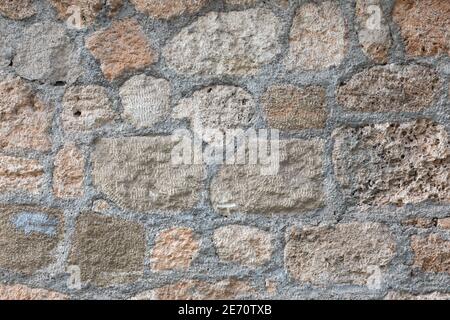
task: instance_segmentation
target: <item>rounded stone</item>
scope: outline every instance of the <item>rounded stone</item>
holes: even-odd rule
[[[349,81],[340,85],[337,91],[337,99],[339,103],[345,110],[359,112],[416,112],[431,106],[435,101],[439,95],[440,88],[442,83],[438,73],[433,69],[429,67],[418,65],[403,65],[391,64],[389,65],[372,67],[354,75]]]
[[[30,17],[36,14],[36,12],[32,0],[2,0],[0,3],[0,14],[1,14],[11,19],[18,20],[22,20]]]
[[[378,63],[387,63],[389,56],[389,52],[392,45],[392,40],[389,25],[385,18],[385,15],[382,8],[382,4],[381,0],[357,0],[356,5],[356,17],[358,37],[362,49],[367,56]]]
[[[95,58],[99,60],[101,64],[101,68],[106,78],[111,81],[120,77],[125,73],[142,69],[156,62],[159,55],[151,48],[148,40],[138,22],[135,19],[117,20],[108,28],[96,32],[89,37],[86,42],[86,47],[91,51]]]
[[[163,120],[170,114],[170,101],[171,87],[169,82],[164,79],[159,79],[142,74],[131,78],[120,88],[120,94],[124,110],[123,113],[124,119],[132,124],[137,128],[141,128],[150,127]]]
[[[8,206],[2,205],[0,208],[0,248],[0,268],[5,269],[22,274],[30,275],[56,262],[56,258],[55,251],[58,244],[63,238],[64,222],[61,211],[29,206]]]
[[[270,234],[257,228],[238,225],[230,225],[216,229],[213,238],[217,254],[222,261],[238,263],[250,267],[257,267],[265,264],[270,260],[272,253],[272,238]]]
[[[328,115],[326,99],[326,92],[323,87],[313,86],[302,88],[289,85],[276,85],[269,88],[262,98],[262,104],[264,108],[269,126],[273,128],[285,131],[292,131],[318,128],[316,129],[324,128]]]
[[[372,206],[381,206],[390,205],[403,206],[407,204],[416,204],[427,200],[440,203],[448,203],[450,199],[450,191],[447,171],[450,165],[450,161],[448,145],[449,139],[445,127],[427,119],[420,119],[412,122],[375,124],[356,127],[344,127],[336,129],[333,134],[334,142],[333,156],[334,170],[336,178],[340,185],[342,194],[350,205],[359,205],[366,209]]]
[[[168,1],[162,0],[130,0],[137,10],[150,16],[160,19],[167,19],[188,14],[192,14],[197,12],[212,0],[172,0]]]
[[[32,24],[24,31],[18,46],[16,54],[13,61],[16,73],[20,76],[28,80],[34,80],[46,82],[52,84],[59,82],[74,83],[81,74],[82,70],[79,65],[79,57],[74,45],[66,33],[65,28],[59,24],[49,22]]]
[[[49,131],[51,126],[52,111],[32,90],[21,78],[13,78],[0,82],[0,120],[1,124],[0,131],[0,150],[6,150],[29,149],[44,152],[49,150],[51,146]]]
[[[223,12],[224,13],[211,12],[199,18],[190,25],[182,29],[180,33],[168,42],[163,50],[163,55],[168,66],[179,73],[192,75],[215,76],[225,75],[248,76],[257,73],[262,66],[271,62],[281,51],[279,40],[281,33],[281,24],[274,14],[268,10],[259,8],[241,11]]]
[[[56,197],[61,198],[72,198],[81,197],[83,193],[84,172],[85,160],[83,155],[79,149],[74,145],[67,145],[57,153],[54,163],[53,182],[53,190]]]
[[[156,238],[154,247],[152,248],[151,259],[151,268],[156,271],[173,270],[187,270],[198,253],[200,244],[193,230],[185,227],[175,227],[159,233]]]
[[[347,49],[347,32],[344,18],[338,3],[334,1],[326,1],[319,4],[313,3],[307,3],[297,9],[292,25],[289,38],[289,50],[285,62],[287,70],[309,70],[319,71],[334,67],[339,66],[345,57]]]
[[[295,229],[288,234],[285,250],[285,265],[290,275],[296,280],[322,286],[327,286],[333,284],[342,284],[367,285],[374,270],[378,270],[381,278],[383,272],[395,255],[396,244],[386,225],[375,223],[363,223],[353,222],[345,224],[339,224],[333,227],[310,227],[299,230]]]
[[[68,88],[65,93],[63,99],[63,109],[61,117],[64,130],[69,133],[74,132],[83,132],[98,129],[112,121],[114,117],[114,113],[106,89],[103,87],[95,85],[89,85],[85,86],[76,86]]]
[[[256,116],[256,104],[252,96],[247,92],[239,87],[227,86],[212,86],[196,91],[191,97],[181,100],[175,108],[173,112],[173,117],[178,119],[187,118],[191,121],[191,126],[195,132],[200,133],[206,129],[233,129],[250,127],[254,124]]]
[[[397,0],[392,14],[394,22],[400,27],[400,31],[403,38],[407,54],[411,56],[423,56],[450,55],[450,2],[441,0]]]

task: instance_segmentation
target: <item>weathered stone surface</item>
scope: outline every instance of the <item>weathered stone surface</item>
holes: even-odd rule
[[[0,149],[4,150],[25,149],[31,149],[39,151],[45,151],[49,150],[51,146],[49,134],[51,123],[52,114],[48,107],[34,94],[29,86],[19,78],[15,78],[0,82]]]
[[[53,190],[56,197],[63,198],[72,198],[81,197],[83,194],[84,171],[85,161],[84,157],[80,150],[74,145],[67,145],[59,151],[55,158],[54,165],[55,166],[53,174]]]
[[[144,268],[144,260],[146,248],[145,232],[143,226],[137,223],[117,218],[90,213],[83,213],[77,220],[69,261],[69,265],[78,265],[81,271],[81,281],[84,283],[93,283],[99,286],[104,286],[123,283],[133,282],[142,276]]]
[[[382,278],[382,273],[384,269],[395,255],[395,242],[386,226],[376,223],[360,223],[339,224],[333,227],[312,227],[299,230],[293,230],[288,236],[285,251],[285,264],[288,271],[293,278],[299,281],[326,286],[334,283],[341,284],[367,285],[370,277],[377,274]]]
[[[203,177],[203,167],[199,165],[178,165],[172,164],[171,157],[172,150],[176,144],[170,137],[163,137],[138,137],[111,139],[101,139],[96,143],[96,147],[92,157],[93,163],[93,180],[96,187],[122,208],[144,212],[163,210],[172,212],[186,210],[192,208],[199,200]]]
[[[168,42],[163,51],[166,62],[170,67],[180,73],[204,75],[232,75],[245,76],[256,74],[260,67],[272,61],[280,51],[279,40],[281,29],[280,22],[273,13],[265,9],[250,9],[248,10],[223,13],[211,12],[204,16],[199,18],[189,26],[185,27],[181,32]]]
[[[443,54],[450,54],[450,2],[441,0],[397,0],[393,12],[393,19],[399,27],[404,40],[407,54],[411,56],[431,56]]]
[[[100,199],[93,202],[92,209],[95,212],[100,213],[104,213],[108,212],[111,208],[111,207],[107,201]]]
[[[169,1],[153,0],[130,0],[132,4],[134,4],[137,10],[153,17],[160,19],[168,19],[179,16],[187,14],[192,14],[197,12],[202,9],[205,5],[212,0],[173,0]]]
[[[151,47],[146,37],[137,21],[133,19],[126,19],[128,20],[115,21],[112,26],[106,29],[98,31],[91,35],[86,42],[86,46],[92,53],[96,59],[100,60],[102,71],[106,78],[111,81],[121,76],[126,72],[142,69],[157,61],[157,53]]]
[[[437,234],[431,234],[428,236],[412,236],[411,241],[411,246],[414,253],[414,266],[419,268],[426,272],[443,272],[450,273],[450,242]]]
[[[115,16],[121,9],[123,5],[123,0],[107,0],[107,2],[106,3],[109,9],[109,17]]]
[[[25,79],[46,82],[53,84],[57,82],[64,82],[71,83],[75,82],[80,75],[82,71],[79,65],[79,57],[74,45],[66,33],[65,29],[62,25],[54,23],[37,23],[30,26],[24,31],[15,56],[13,62],[17,74]]]
[[[285,63],[288,70],[321,70],[340,65],[344,58],[347,50],[346,28],[344,18],[337,2],[333,1],[326,1],[320,4],[308,3],[303,5],[297,11],[291,28],[289,40],[289,51]]]
[[[450,229],[450,217],[446,218],[438,219],[438,221],[437,225],[439,228],[446,229]]]
[[[232,278],[219,281],[213,283],[196,280],[185,280],[169,285],[146,292],[144,292],[133,298],[136,300],[222,300],[239,299],[247,297],[251,297],[255,295],[254,289],[245,281],[237,280]]]
[[[92,24],[94,22],[97,15],[102,8],[103,2],[102,0],[50,0],[50,2],[54,7],[57,11],[59,19],[66,20],[70,17],[79,18],[81,23],[81,27]],[[79,16],[74,16],[78,14],[79,12]]]
[[[389,56],[389,52],[392,45],[392,40],[389,26],[386,20],[381,4],[381,0],[357,0],[356,5],[356,17],[358,36],[360,44],[365,54],[374,61],[380,63],[387,63]]]
[[[159,233],[156,238],[154,247],[152,248],[151,259],[151,268],[158,271],[169,270],[187,270],[198,253],[200,244],[193,230],[185,227],[175,227]]]
[[[408,219],[404,221],[402,221],[402,225],[408,226],[412,226],[418,228],[429,228],[433,227],[437,225],[437,219],[417,218],[411,218],[413,219]]]
[[[448,146],[448,135],[444,127],[426,119],[421,119],[414,122],[370,125],[353,128],[346,127],[335,130],[333,136],[335,141],[333,154],[334,170],[337,179],[341,187],[344,198],[352,204],[380,206],[390,204],[400,206],[410,203],[417,203],[427,200],[447,202],[450,200],[450,192],[447,172],[450,160]]]
[[[240,6],[245,5],[247,6],[254,5],[260,2],[259,0],[224,0],[225,5],[234,6]],[[289,5],[289,0],[267,0],[269,1],[264,1],[266,2],[277,5],[283,8],[287,8]]]
[[[67,20],[71,17],[78,19],[78,12],[81,24],[79,27],[85,27],[94,23],[96,18],[105,5],[109,8],[109,15],[112,16],[119,10],[122,5],[123,0],[108,0],[105,4],[105,1],[101,0],[50,0],[51,4],[56,8],[58,14],[58,18],[63,20]]]
[[[393,64],[384,66],[377,66],[363,71],[353,76],[348,82],[341,84],[337,91],[337,98],[339,103],[345,110],[359,112],[416,112],[431,106],[437,97],[440,89],[441,81],[437,72],[431,68],[418,65],[396,65]]]
[[[324,195],[322,186],[323,174],[322,164],[323,140],[313,140],[309,141],[297,140],[280,140],[280,167],[277,175],[261,175],[261,165],[224,165],[213,179],[210,189],[212,206],[221,213],[239,212],[250,213],[288,213],[303,212],[319,208],[324,205]]]
[[[5,300],[67,300],[68,296],[58,292],[37,288],[31,288],[24,285],[18,284],[16,285],[0,285],[0,300],[4,301]]]
[[[174,118],[189,118],[192,126],[195,132],[200,133],[206,129],[219,129],[223,130],[228,129],[246,128],[254,124],[256,115],[256,105],[251,95],[241,88],[232,86],[212,86],[196,91],[191,97],[183,99],[175,108],[173,114]]]
[[[163,120],[169,115],[170,109],[170,99],[171,87],[169,82],[164,79],[159,79],[142,74],[131,78],[120,88],[120,94],[124,110],[124,118],[138,128],[150,127]]]
[[[326,100],[326,92],[324,88],[316,86],[312,86],[303,88],[299,88],[289,85],[277,85],[269,88],[262,98],[262,103],[264,107],[268,123],[271,128],[288,131],[293,130],[299,130],[317,128],[324,128],[328,116]]]
[[[384,298],[384,300],[450,300],[450,294],[438,292],[434,292],[427,294],[425,294],[415,295],[403,292],[399,292],[391,291]]]
[[[111,122],[115,116],[105,88],[97,85],[89,85],[87,86],[76,86],[68,88],[65,93],[63,99],[63,111],[61,116],[64,130],[67,132],[79,132],[93,130],[97,129]]]
[[[270,234],[257,228],[238,225],[230,225],[216,229],[213,238],[217,254],[221,260],[229,262],[235,262],[246,266],[253,267],[261,266],[270,260],[272,253],[272,238]]]
[[[0,2],[0,14],[5,16],[11,19],[17,20],[21,20],[33,16],[36,12],[32,0],[4,0]]]
[[[23,191],[29,192],[33,194],[37,194],[40,192],[44,182],[44,167],[36,160],[0,155],[0,192],[5,193]]]
[[[54,210],[25,206],[2,206],[0,208],[0,249],[0,268],[7,269],[16,272],[26,274],[31,274],[38,270],[48,266],[56,260],[54,255],[57,244],[62,239],[63,223],[62,213]]]

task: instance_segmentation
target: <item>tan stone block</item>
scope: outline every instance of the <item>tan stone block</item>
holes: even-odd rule
[[[79,267],[81,272],[81,281],[84,283],[93,283],[99,286],[104,286],[127,283],[133,282],[142,277],[144,269],[144,260],[146,248],[146,241],[145,232],[143,226],[137,223],[117,218],[105,216],[97,214],[83,213],[78,217],[72,242],[72,246],[68,262],[71,265],[75,265]]]
[[[289,85],[277,85],[269,88],[262,98],[262,103],[264,107],[268,123],[271,128],[282,130],[299,130],[317,128],[324,128],[328,114],[326,100],[326,93],[324,88],[316,86],[312,86],[303,88],[299,88]]]
[[[15,78],[0,82],[0,119],[1,123],[0,132],[0,149],[6,150],[23,149],[31,149],[39,151],[48,151],[51,146],[49,133],[51,125],[52,113],[49,107],[46,106],[24,81],[19,78]]]
[[[262,265],[268,262],[271,258],[273,249],[272,244],[272,238],[270,234],[257,228],[237,225],[230,225],[216,229],[213,236],[214,244],[217,253],[220,259],[227,262],[233,262],[254,268]]]
[[[333,227],[312,227],[299,230],[294,230],[288,235],[285,250],[285,262],[286,268],[291,276],[298,281],[311,283],[316,285],[325,286],[333,284],[343,284],[368,285],[375,283],[381,284],[384,270],[395,255],[396,244],[387,227],[377,223],[360,223],[339,224]]]
[[[0,208],[0,248],[0,268],[2,268],[16,272],[29,275],[56,262],[56,247],[63,236],[64,224],[61,212],[54,210],[28,206],[6,206],[2,205]],[[15,288],[13,291],[21,288]]]

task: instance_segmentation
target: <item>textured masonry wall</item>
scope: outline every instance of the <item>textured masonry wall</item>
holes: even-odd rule
[[[450,299],[450,96],[450,2],[446,0],[351,0],[343,1],[260,0],[17,0],[0,2],[0,299],[218,299],[250,298],[285,299]],[[261,175],[261,165],[171,164],[171,153],[177,141],[172,138],[179,128],[195,133],[201,128],[231,129],[264,128],[280,129],[280,169],[276,176]]]

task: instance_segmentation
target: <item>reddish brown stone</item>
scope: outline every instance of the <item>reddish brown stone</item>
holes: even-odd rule
[[[150,46],[146,37],[137,21],[133,19],[128,19],[114,22],[111,27],[94,33],[86,42],[86,46],[101,63],[101,68],[105,76],[109,80],[114,80],[126,72],[141,69],[157,61],[157,54]]]

